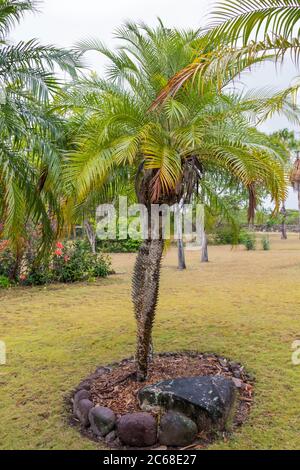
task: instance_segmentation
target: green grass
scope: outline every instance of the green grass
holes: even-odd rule
[[[188,271],[178,272],[176,268],[176,250],[170,250],[165,257],[162,273],[161,293],[155,329],[155,347],[157,351],[173,351],[187,349],[215,352],[242,362],[256,378],[255,403],[247,423],[228,442],[218,442],[212,446],[217,449],[300,449],[299,421],[300,399],[300,367],[291,364],[291,343],[300,337],[299,323],[300,317],[300,242],[294,234],[286,241],[281,241],[278,234],[271,238],[271,251],[248,252],[240,248],[232,250],[228,247],[210,247],[210,264],[200,265],[198,252],[187,252]],[[107,279],[91,284],[0,291],[0,339],[7,344],[7,366],[0,366],[0,449],[96,449],[97,445],[80,436],[78,432],[68,426],[63,404],[63,396],[97,366],[133,355],[135,343],[135,327],[130,300],[131,272],[135,255],[113,255],[113,265],[118,274]]]

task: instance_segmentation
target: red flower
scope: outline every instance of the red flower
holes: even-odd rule
[[[61,249],[58,249],[55,251],[55,255],[60,257],[60,256],[64,255],[63,254]]]
[[[64,248],[63,244],[59,242],[57,242],[56,247],[61,250]]]
[[[65,263],[67,263],[70,259],[70,257],[66,255],[64,258]]]
[[[4,251],[8,248],[9,244],[9,241],[7,240],[3,240],[5,241],[0,241],[0,252]]]

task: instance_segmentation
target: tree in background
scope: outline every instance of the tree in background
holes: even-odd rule
[[[64,137],[64,128],[62,120],[49,109],[50,98],[59,91],[61,84],[54,74],[56,68],[74,77],[76,68],[79,64],[78,57],[72,52],[50,46],[43,46],[34,40],[13,44],[7,39],[12,27],[21,20],[25,13],[36,11],[36,2],[30,1],[2,0],[0,4],[0,227],[0,237],[9,239],[16,258],[16,264],[11,277],[16,277],[28,238],[28,229],[33,225],[36,235],[40,239],[39,250],[43,250],[51,245],[61,221],[59,193],[61,170],[61,153]]]
[[[299,140],[296,139],[295,132],[285,128],[273,133],[272,136],[281,140],[286,146],[289,151],[290,157],[287,163],[287,170],[290,175],[290,180],[294,190],[297,191],[298,195],[299,222],[299,234],[300,232],[300,162],[299,158],[300,144]],[[287,239],[286,226],[286,221],[287,213],[284,202],[281,212],[282,216],[282,239]],[[297,156],[294,162],[294,157],[295,153]]]
[[[291,173],[291,182],[294,189],[298,194],[298,198],[299,218],[299,238],[300,236],[300,161],[299,152],[297,152],[297,157],[294,163]]]

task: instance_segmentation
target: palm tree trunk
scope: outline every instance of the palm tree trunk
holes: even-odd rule
[[[92,226],[88,221],[84,221],[84,225],[87,237],[90,244],[92,253],[95,254],[96,254],[96,234]]]
[[[299,239],[300,237],[300,184],[298,184],[298,201],[299,217]]]
[[[138,254],[133,275],[133,289],[132,293],[133,301],[137,323],[137,346],[136,355],[137,375],[138,381],[144,381],[147,377],[149,358],[151,354],[152,330],[154,322],[159,290],[160,268],[164,245],[164,241],[160,239],[158,240],[148,240],[143,243]]]
[[[282,232],[281,239],[283,240],[287,240],[287,233],[286,229],[285,216],[282,221],[281,232]]]
[[[179,238],[178,243],[178,269],[180,270],[184,270],[186,269],[185,256],[183,240]]]
[[[286,240],[287,239],[286,222],[286,215],[287,217],[285,205],[283,205],[282,208],[281,212],[282,214],[281,233],[281,238],[282,240]]]
[[[178,249],[178,269],[181,270],[185,270],[186,268],[185,256],[183,239],[182,220],[181,214],[183,209],[183,200],[181,200],[176,212],[175,216],[177,217],[177,229]]]
[[[15,253],[15,259],[11,269],[9,273],[9,279],[12,281],[17,281],[20,274],[22,260],[23,258],[23,250],[21,250],[17,249]]]
[[[205,230],[203,230],[202,239],[202,249],[201,262],[204,263],[209,262],[208,251],[208,243],[207,236]]]

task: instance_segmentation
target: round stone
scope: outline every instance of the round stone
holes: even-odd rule
[[[84,427],[88,427],[90,423],[89,420],[89,414],[90,410],[94,407],[94,404],[88,399],[83,399],[78,402],[78,403],[75,409],[77,418],[79,419],[81,423]]]
[[[135,413],[129,414],[122,416],[118,422],[117,427],[118,434],[121,441],[126,445],[133,447],[146,447],[151,446],[155,444],[157,439],[157,426],[155,418],[149,413],[143,412]]]
[[[193,443],[197,435],[197,426],[191,419],[184,415],[176,412],[170,411],[164,415],[161,419],[159,433],[159,441],[161,445],[172,446],[176,447],[179,446],[186,446]]]
[[[85,399],[89,400],[90,399],[90,395],[89,391],[83,389],[79,391],[74,395],[73,406],[73,411],[76,416],[77,410],[76,412],[78,404],[81,400]]]
[[[89,413],[89,419],[93,433],[98,436],[104,437],[108,434],[114,429],[116,422],[116,417],[113,411],[109,408],[98,406],[91,409]]]

